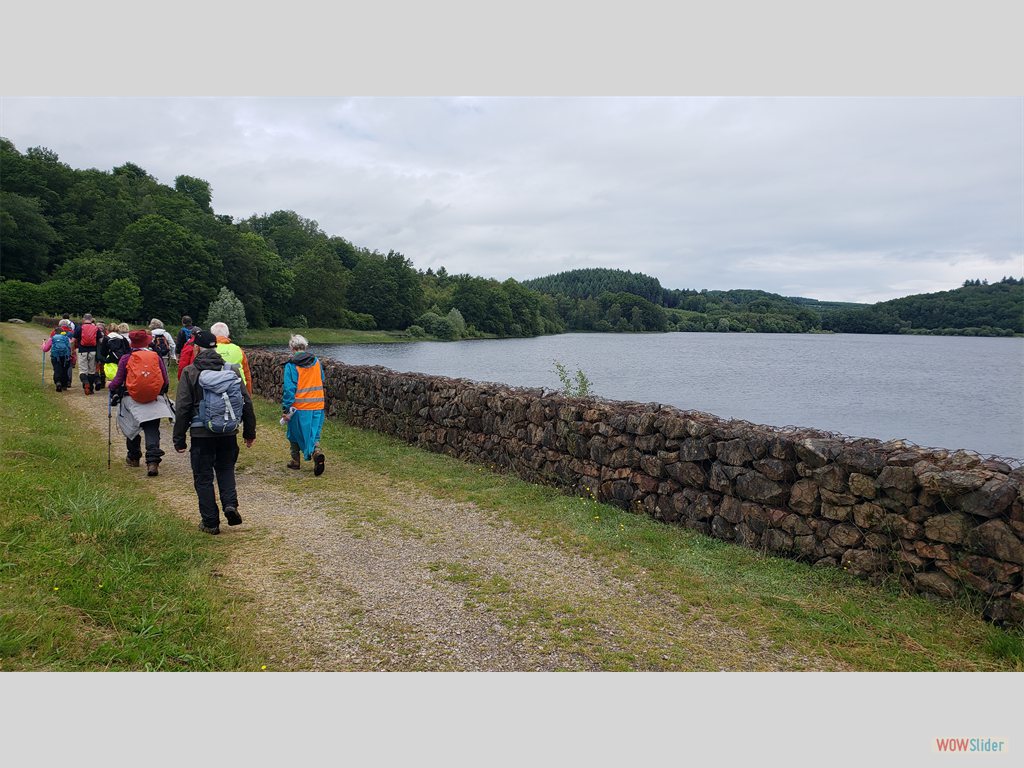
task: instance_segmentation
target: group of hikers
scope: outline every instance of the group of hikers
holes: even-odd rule
[[[252,375],[244,349],[231,341],[228,324],[216,321],[205,331],[185,315],[176,338],[172,338],[159,319],[153,318],[146,329],[133,330],[124,322],[108,329],[87,312],[77,325],[66,312],[41,348],[50,355],[56,392],[68,391],[72,384],[72,370],[76,361],[84,394],[90,395],[105,387],[108,392],[108,413],[116,405],[118,426],[126,441],[126,466],[138,468],[144,455],[148,476],[157,476],[164,452],[160,446],[160,421],[167,417],[173,424],[172,443],[177,453],[185,453],[191,437],[190,461],[201,521],[198,529],[209,534],[220,534],[220,511],[230,526],[241,524],[234,469],[239,453],[237,435],[240,428],[246,448],[256,440],[256,420],[252,400]],[[319,443],[326,413],[323,368],[304,337],[296,333],[289,341],[291,356],[283,365],[282,423],[290,449],[289,469],[300,470],[302,459],[313,462],[313,474],[319,477],[325,470],[325,457]],[[169,399],[168,361],[176,364],[178,382],[175,402]]]

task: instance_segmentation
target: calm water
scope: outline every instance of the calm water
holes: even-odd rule
[[[1024,339],[860,335],[706,334],[669,333],[665,334],[567,334],[530,339],[359,345],[323,345],[313,350],[323,357],[361,365],[381,365],[401,372],[418,372],[522,386],[560,388],[553,361],[563,362],[572,374],[580,367],[592,382],[593,394],[612,399],[660,403],[768,425],[810,427],[861,437],[906,439],[923,446],[973,450],[985,454],[1024,458]]]

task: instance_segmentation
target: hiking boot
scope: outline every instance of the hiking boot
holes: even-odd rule
[[[226,506],[223,510],[225,518],[230,526],[238,525],[242,523],[242,518],[235,506]]]
[[[219,535],[220,531],[219,525],[211,527],[206,526],[204,523],[200,523],[198,527],[200,531],[208,534],[215,535]]]
[[[62,386],[61,384],[57,384],[56,386],[56,390],[57,392],[61,392],[62,390]]]
[[[158,476],[158,463],[147,463],[147,476]]]
[[[317,476],[321,475],[324,471],[325,467],[325,457],[323,453],[318,450],[313,454],[314,468],[314,475]]]
[[[125,460],[127,467],[140,467],[140,458],[133,458],[129,457]]]
[[[299,461],[295,459],[293,459],[287,463],[286,467],[290,469],[297,470],[301,468],[301,465]]]
[[[92,389],[90,384],[88,383],[84,383],[83,385],[84,395],[88,395],[92,394]]]

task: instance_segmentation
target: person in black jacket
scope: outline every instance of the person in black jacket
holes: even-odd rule
[[[117,365],[121,357],[130,351],[130,343],[128,337],[131,328],[126,322],[112,327],[109,333],[105,332],[99,344],[98,353],[98,368],[102,370],[102,379],[113,379],[116,374]]]
[[[177,335],[175,341],[176,352],[180,356],[182,350],[194,332],[192,318],[185,314],[181,319],[182,326]]]
[[[192,364],[182,371],[177,391],[176,412],[172,443],[179,454],[186,450],[186,431],[191,438],[191,463],[195,489],[197,493],[201,520],[199,530],[211,534],[220,534],[220,516],[214,491],[215,476],[225,519],[233,526],[241,523],[234,470],[239,450],[236,438],[237,430],[229,434],[218,434],[208,431],[197,418],[203,394],[198,375],[204,371],[220,371],[225,369],[225,361],[216,350],[217,338],[208,331],[202,331],[196,334],[195,344],[197,352]],[[244,384],[240,389],[243,400],[242,417],[242,436],[246,447],[251,447],[256,438],[256,420],[251,398]]]

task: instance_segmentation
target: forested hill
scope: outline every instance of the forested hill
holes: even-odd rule
[[[415,337],[455,338],[525,336],[565,331],[550,299],[510,279],[500,282],[466,274],[450,275],[444,269],[417,271],[409,258],[391,249],[386,255],[321,231],[318,223],[293,211],[279,210],[238,220],[214,212],[212,186],[202,178],[181,174],[171,186],[160,183],[142,167],[129,162],[108,171],[72,169],[47,148],[33,147],[22,153],[8,140],[0,137],[0,303],[4,320],[65,311],[136,323],[159,317],[171,329],[186,313],[205,327],[212,301],[226,290],[235,316],[250,327],[279,326],[403,330]],[[231,323],[242,337],[241,323]]]
[[[992,285],[980,280],[968,280],[960,289],[912,296],[871,305],[846,302],[828,302],[806,297],[787,297],[758,290],[739,289],[720,291],[664,288],[657,278],[640,273],[610,269],[579,269],[524,281],[522,285],[552,296],[559,314],[570,330],[622,331],[639,330],[797,332],[829,331],[859,333],[921,333],[955,335],[1010,335],[1024,333],[1024,279],[1008,277]]]
[[[559,314],[570,330],[595,331],[642,331],[667,330],[692,331],[810,332],[821,328],[820,313],[792,299],[763,291],[742,289],[717,291],[663,288],[658,279],[641,273],[610,269],[580,269],[524,281],[524,286],[552,296]]]
[[[617,293],[626,292],[643,298],[650,302],[660,305],[664,303],[664,291],[658,279],[641,273],[636,273],[626,270],[602,268],[589,268],[567,271],[543,277],[523,281],[523,285],[533,290],[550,295],[560,295],[579,299],[596,297],[604,293]]]
[[[991,284],[977,280],[967,280],[962,287],[954,290],[909,296],[857,309],[837,309],[824,311],[822,315],[822,327],[827,330],[855,333],[905,333],[926,334],[1004,336],[1024,333],[1024,278],[1004,277],[1000,282]]]

